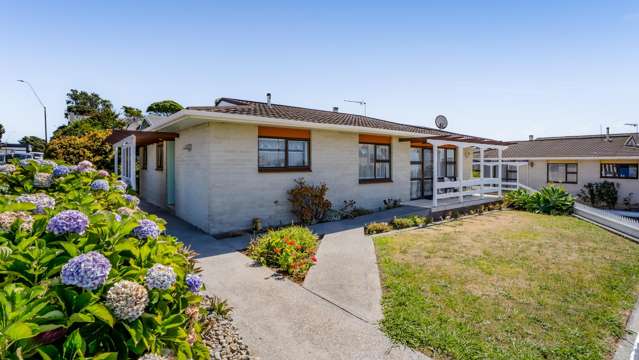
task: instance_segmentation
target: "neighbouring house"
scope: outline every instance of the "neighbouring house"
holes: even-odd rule
[[[144,129],[114,131],[109,140],[114,146],[116,172],[138,190],[140,197],[153,204],[172,210],[179,217],[212,234],[249,228],[253,219],[258,217],[265,224],[286,224],[292,221],[287,193],[294,185],[294,180],[302,177],[311,184],[327,183],[329,199],[337,209],[347,200],[355,200],[358,206],[373,209],[382,208],[384,199],[395,199],[434,208],[453,202],[461,204],[489,196],[498,197],[508,185],[501,181],[499,154],[509,143],[430,128],[403,124],[332,110],[318,110],[271,103],[269,94],[266,102],[221,98],[212,106],[188,107]],[[486,165],[480,168],[496,169],[494,176],[485,176],[483,171],[473,172],[474,163]],[[483,159],[483,153],[490,149],[496,150],[497,158]],[[136,159],[140,168],[136,172]]]
[[[535,138],[531,136],[528,141],[519,141],[515,142],[503,151],[503,158],[511,162],[517,162],[525,166],[519,166],[519,174],[513,166],[503,170],[505,180],[517,180],[521,184],[537,189],[551,183],[560,185],[573,194],[578,194],[585,184],[609,181],[618,184],[618,207],[632,193],[635,197],[633,203],[637,202],[639,195],[638,167],[639,163],[639,135],[632,133],[624,133],[610,134],[607,130],[607,134],[599,135],[567,136]],[[495,156],[494,151],[486,156]]]

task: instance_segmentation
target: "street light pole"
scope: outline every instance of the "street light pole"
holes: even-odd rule
[[[47,119],[47,113],[45,104],[44,104],[39,96],[35,90],[29,82],[25,80],[17,80],[17,81],[25,84],[28,85],[34,95],[37,99],[40,104],[43,108],[44,114],[44,128],[45,134],[44,133],[45,144],[45,148],[48,143]]]

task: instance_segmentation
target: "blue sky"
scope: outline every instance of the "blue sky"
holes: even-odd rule
[[[610,126],[613,131],[630,131],[625,122],[639,122],[639,1],[382,1],[330,1],[313,2],[272,0],[251,2],[73,1],[0,1],[0,121],[6,128],[9,141],[28,135],[43,135],[41,109],[30,91],[15,79],[29,79],[49,109],[49,133],[64,122],[65,94],[71,88],[95,91],[119,107],[125,105],[144,108],[153,101],[170,98],[186,105],[208,105],[221,96],[263,100],[267,91],[273,94],[273,102],[323,109],[339,106],[343,112],[361,112],[359,105],[344,103],[343,99],[366,99],[370,116],[431,127],[436,114],[445,114],[449,119],[449,130],[501,139],[525,139],[529,133],[538,136],[599,133],[601,127]]]

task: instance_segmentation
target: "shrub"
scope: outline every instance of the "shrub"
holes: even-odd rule
[[[408,218],[402,217],[395,217],[390,222],[390,224],[393,228],[398,229],[407,228],[416,226],[413,220]]]
[[[537,192],[533,193],[530,197],[527,204],[526,209],[531,212],[555,215],[563,215],[572,213],[574,204],[574,199],[572,195],[562,188],[553,185],[549,185],[544,187]]]
[[[386,199],[382,202],[384,203],[384,208],[387,210],[399,207],[400,205],[401,207],[401,199],[397,199],[389,198],[390,199]]]
[[[113,163],[113,153],[112,146],[104,140],[111,134],[111,130],[92,130],[83,135],[77,136],[59,136],[52,138],[47,147],[46,152],[46,156],[66,163],[77,163],[83,160],[89,160],[100,168],[108,169],[112,169]]]
[[[393,227],[389,224],[385,222],[374,222],[366,225],[364,230],[366,234],[370,235],[371,234],[376,234],[386,232],[393,230]]]
[[[616,206],[618,199],[618,192],[617,190],[618,184],[607,181],[585,184],[577,196],[580,200],[594,207],[602,207],[613,208]]]
[[[524,189],[519,189],[507,192],[504,196],[504,202],[506,206],[519,210],[526,210],[530,197],[530,193]]]
[[[247,252],[250,257],[262,265],[279,269],[297,280],[302,280],[309,269],[316,261],[315,252],[316,254],[318,243],[318,237],[306,227],[300,226],[290,226],[276,230],[271,230],[252,241]]]
[[[188,308],[199,308],[202,297],[191,291],[194,287],[185,280],[197,271],[193,254],[173,237],[164,234],[164,221],[137,208],[137,203],[126,200],[121,183],[111,174],[101,178],[110,185],[101,191],[91,191],[91,185],[100,175],[89,162],[57,172],[57,176],[40,188],[35,186],[35,174],[51,174],[58,165],[50,161],[27,160],[0,174],[0,218],[7,220],[0,230],[0,354],[21,354],[19,358],[100,358],[121,359],[138,358],[144,354],[170,350],[179,358],[208,359],[208,350],[201,339],[199,322],[190,320],[186,313]],[[152,222],[158,229],[157,236],[135,237],[133,231],[141,222]],[[117,213],[122,209],[127,209],[127,216]]]
[[[289,199],[291,206],[291,211],[301,223],[307,225],[316,223],[325,218],[326,213],[330,209],[332,205],[330,201],[326,199],[326,194],[328,190],[327,184],[313,185],[307,184],[303,178],[295,179],[296,185],[288,191]]]

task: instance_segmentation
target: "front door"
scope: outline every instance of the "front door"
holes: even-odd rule
[[[411,147],[410,159],[411,175],[411,199],[432,199],[433,180],[432,176],[433,170],[433,162],[432,149],[419,147]]]

